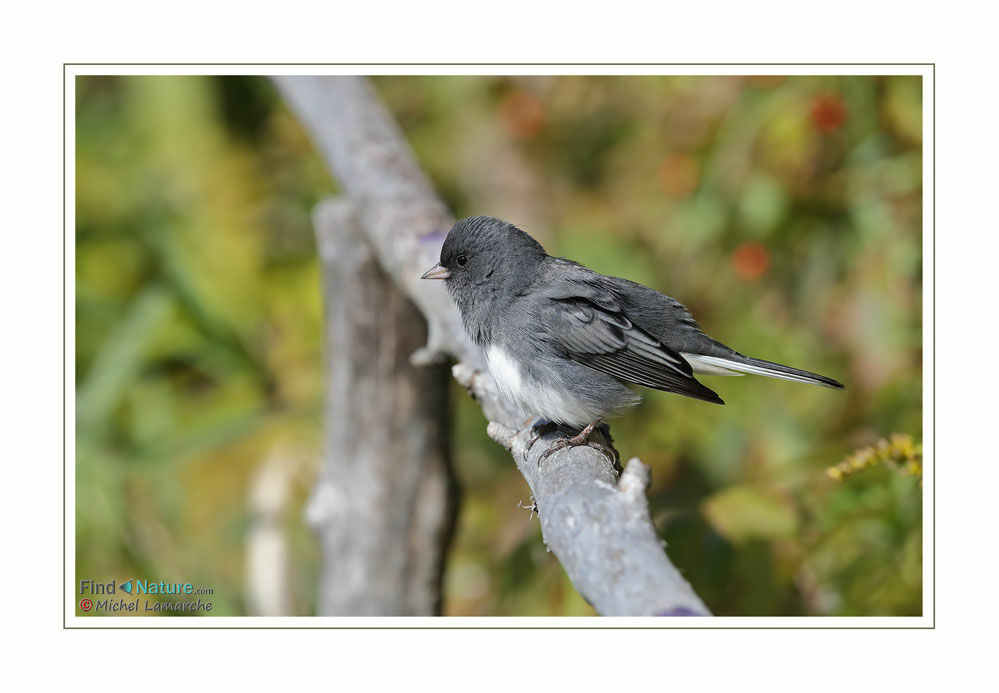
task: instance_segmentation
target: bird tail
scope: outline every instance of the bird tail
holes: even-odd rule
[[[844,385],[833,379],[814,373],[755,358],[747,357],[732,351],[731,355],[721,356],[683,353],[682,355],[688,362],[695,373],[715,375],[731,375],[754,374],[785,380],[823,386],[838,389],[846,389]]]

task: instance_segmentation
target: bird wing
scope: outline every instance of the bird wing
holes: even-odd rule
[[[636,325],[623,313],[621,302],[614,293],[581,277],[556,282],[547,293],[542,318],[555,344],[570,359],[630,383],[684,395],[706,401],[724,404],[717,394],[697,381],[693,376],[690,364],[678,353]]]

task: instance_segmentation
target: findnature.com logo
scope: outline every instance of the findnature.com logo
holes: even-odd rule
[[[215,591],[209,587],[195,587],[191,582],[171,582],[142,579],[128,579],[117,583],[113,580],[106,583],[85,579],[79,581],[80,611],[89,614],[107,614],[128,613],[154,615],[161,613],[182,614],[209,613],[214,605],[210,599],[203,599],[201,595],[211,595]]]

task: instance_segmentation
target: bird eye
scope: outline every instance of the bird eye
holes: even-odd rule
[[[464,266],[467,262],[467,257],[464,255],[459,255],[456,259],[456,263],[460,266]]]

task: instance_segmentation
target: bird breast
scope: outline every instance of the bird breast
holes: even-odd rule
[[[556,376],[543,380],[531,375],[508,351],[497,345],[491,345],[486,350],[487,365],[500,393],[527,414],[578,428],[583,427],[599,418],[605,413],[592,399],[573,391],[579,384],[562,382]]]

